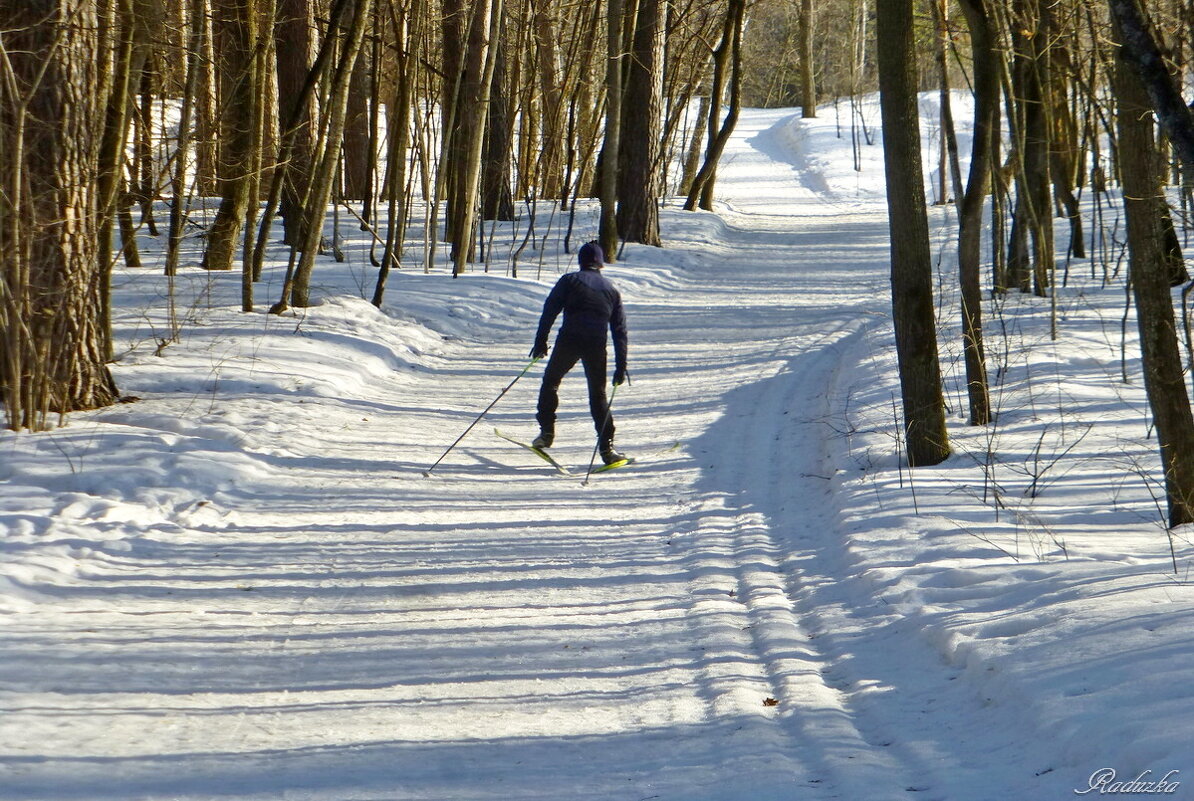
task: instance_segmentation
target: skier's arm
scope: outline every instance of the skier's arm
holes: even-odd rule
[[[566,292],[565,280],[560,280],[548,295],[541,315],[532,353],[539,356],[546,355],[548,348],[548,338],[552,327],[557,317],[563,309]]]
[[[616,295],[610,319],[610,328],[613,340],[615,357],[615,374],[620,373],[624,377],[627,369],[628,347],[628,335],[625,314],[620,295]]]

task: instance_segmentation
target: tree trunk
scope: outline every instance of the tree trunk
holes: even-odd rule
[[[802,109],[801,113],[803,118],[816,118],[816,93],[815,84],[813,0],[801,0],[801,12],[799,24],[800,54],[801,99]]]
[[[1000,92],[996,41],[983,0],[962,0],[962,9],[967,19],[971,35],[974,70],[975,117],[969,177],[960,205],[958,251],[964,348],[969,406],[970,425],[987,425],[990,421],[990,406],[982,327],[982,294],[980,276],[983,211],[991,176],[994,137],[998,129]]]
[[[153,210],[153,203],[156,198],[156,174],[153,152],[153,103],[157,81],[155,60],[149,57],[142,67],[139,87],[140,101],[136,118],[137,122],[136,149],[136,176],[133,195],[141,209],[140,222],[145,224],[149,234],[155,237],[159,235]]]
[[[343,198],[347,200],[364,201],[369,193],[371,157],[370,159],[371,139],[369,128],[369,107],[371,60],[368,49],[361,49],[349,85],[347,116],[343,141]]]
[[[952,103],[947,54],[950,36],[947,0],[934,0],[930,4],[936,30],[934,54],[938,69],[941,137],[938,202],[943,205],[948,203],[952,195],[959,207],[965,190],[962,185],[957,140],[952,109]]]
[[[1170,72],[1152,31],[1140,0],[1108,0],[1111,13],[1119,28],[1125,58],[1130,67],[1142,83],[1159,121],[1173,145],[1187,172],[1194,172],[1194,118],[1181,92],[1178,82]]]
[[[217,34],[220,74],[221,139],[219,179],[221,203],[207,237],[207,244],[202,265],[205,270],[232,270],[251,192],[253,154],[256,138],[254,129],[252,108],[259,100],[255,85],[254,53],[257,37],[256,0],[215,0],[213,4],[214,26]]]
[[[903,402],[904,424],[909,466],[938,464],[950,455],[935,332],[931,258],[921,162],[912,0],[877,0],[877,26],[884,34],[878,38],[878,61],[892,264],[891,269],[893,316]]]
[[[570,62],[573,66],[571,89],[568,94],[568,125],[566,146],[567,158],[563,184],[565,193],[571,195],[567,207],[570,211],[568,231],[565,235],[564,245],[566,252],[570,252],[571,233],[576,214],[575,199],[583,192],[593,197],[591,163],[599,140],[596,134],[604,111],[595,97],[595,65],[600,38],[593,36],[581,36],[581,32],[596,30],[599,26],[600,4],[594,4],[586,13],[577,12],[573,29],[581,40]]]
[[[655,246],[661,246],[658,209],[659,179],[660,120],[662,103],[662,57],[663,31],[660,0],[640,0],[635,26],[634,43],[624,99],[623,126],[620,148],[621,169],[619,177],[617,219],[619,237],[623,240]]]
[[[1127,226],[1131,280],[1136,305],[1145,386],[1156,429],[1165,479],[1170,527],[1194,522],[1194,422],[1183,372],[1156,201],[1161,184],[1156,168],[1153,124],[1148,113],[1149,96],[1137,73],[1120,57],[1115,74],[1116,92],[1119,104],[1118,123],[1120,167]]]
[[[130,115],[133,103],[133,81],[140,68],[136,61],[138,54],[145,55],[135,45],[133,0],[119,0],[109,7],[111,16],[107,24],[101,23],[101,39],[107,34],[110,42],[101,41],[100,50],[111,48],[112,58],[103,62],[109,69],[101,70],[99,94],[107,99],[107,108],[104,115],[97,176],[98,207],[96,212],[99,221],[97,257],[99,261],[102,320],[100,324],[105,358],[111,358],[112,352],[109,307],[110,276],[113,263],[110,250],[116,212],[128,200],[124,191],[124,174]],[[123,254],[127,256],[130,243],[129,230],[132,224],[122,227]]]
[[[464,74],[464,60],[468,47],[469,23],[471,16],[469,8],[473,5],[462,0],[443,0],[441,29],[442,43],[441,117],[442,123],[440,165],[435,177],[437,189],[435,194],[433,214],[438,214],[438,201],[446,198],[445,225],[445,238],[451,240],[454,235],[452,227],[459,214],[457,207],[457,185],[460,167],[465,159],[459,129],[464,111],[460,98],[463,90]],[[489,0],[477,0],[479,4]]]
[[[1020,106],[1022,129],[1020,143],[1021,169],[1017,176],[1017,209],[1023,210],[1023,217],[1017,217],[1016,223],[1025,226],[1032,239],[1032,290],[1039,296],[1045,296],[1050,288],[1054,270],[1054,246],[1049,148],[1050,144],[1048,117],[1046,111],[1050,88],[1048,48],[1051,28],[1048,4],[1051,0],[1018,0],[1018,23],[1013,39],[1018,66],[1017,102]]]
[[[606,124],[602,148],[599,159],[601,175],[599,185],[600,209],[599,240],[607,262],[615,262],[619,243],[616,213],[618,173],[623,104],[622,99],[622,36],[623,0],[609,0],[607,14]]]
[[[710,102],[707,96],[699,97],[697,114],[686,149],[680,186],[680,193],[687,196],[690,192],[697,173],[700,162],[701,146],[710,111]]]
[[[192,137],[192,121],[196,93],[200,84],[201,56],[206,28],[202,19],[204,0],[189,0],[189,26],[187,42],[186,74],[178,126],[178,137],[171,183],[172,191],[169,231],[164,271],[167,276],[176,275],[188,203],[187,173]]]
[[[1109,0],[1112,15],[1123,44],[1120,54],[1142,85],[1159,121],[1181,162],[1184,184],[1194,183],[1194,117],[1181,95],[1176,78],[1171,74],[1155,39],[1146,13],[1140,0]],[[1170,283],[1175,286],[1189,280],[1180,245],[1164,195],[1155,199],[1160,222]]]
[[[220,139],[219,126],[220,115],[218,111],[218,78],[216,64],[215,32],[211,10],[212,0],[201,0],[204,9],[195,22],[203,26],[204,31],[201,40],[204,49],[197,62],[200,66],[199,87],[195,104],[195,178],[198,194],[204,197],[211,197],[218,194],[218,143]]]
[[[102,407],[117,401],[117,390],[105,362],[100,262],[97,249],[99,197],[96,184],[100,145],[95,119],[102,119],[106,101],[98,66],[111,60],[101,49],[95,0],[30,0],[0,5],[0,44],[8,57],[9,77],[0,83],[0,149],[5,155],[0,183],[0,267],[3,284],[0,300],[0,383],[8,425],[14,429],[45,429],[49,413]]]
[[[536,37],[539,73],[542,135],[540,169],[537,184],[541,187],[540,196],[546,198],[558,198],[563,196],[562,175],[564,137],[563,132],[563,97],[561,89],[563,80],[558,49],[559,34],[552,16],[553,3],[548,0],[533,0],[532,5]]]
[[[745,12],[745,0],[730,0],[721,41],[714,55],[714,68],[713,89],[711,95],[710,138],[704,161],[692,182],[684,206],[685,210],[694,210],[699,204],[702,209],[711,210],[717,163],[736,124],[740,109],[741,87],[741,42]],[[717,112],[720,108],[721,89],[727,69],[729,71],[730,93],[729,108],[720,128],[714,134]]]
[[[370,14],[371,0],[348,0],[353,15],[340,45],[340,58],[329,89],[325,128],[320,138],[323,146],[313,177],[311,189],[307,196],[304,214],[306,237],[293,278],[284,285],[281,301],[270,309],[278,314],[285,309],[287,302],[297,307],[307,307],[310,302],[309,294],[310,280],[340,158],[340,150],[347,110],[348,84],[363,41]],[[328,36],[336,35],[330,30]]]
[[[246,196],[244,211],[242,247],[242,311],[249,312],[254,309],[253,284],[259,277],[254,260],[254,239],[252,233],[256,225],[262,192],[263,178],[267,173],[265,150],[267,139],[267,123],[273,123],[276,115],[271,112],[271,105],[276,107],[277,99],[273,89],[273,77],[275,73],[276,55],[273,51],[274,41],[272,36],[258,35],[255,39],[251,65],[251,87],[254,95],[248,111],[250,134]],[[272,31],[277,18],[277,0],[255,0],[256,29]]]
[[[293,99],[292,115],[279,121],[281,135],[277,143],[277,156],[270,171],[270,186],[264,211],[261,217],[252,254],[252,280],[260,280],[269,234],[282,197],[283,186],[290,180],[291,155],[298,137],[309,118],[309,105],[314,104],[317,86],[324,84],[326,73],[340,49],[340,35],[327,35],[323,39],[311,67]],[[315,190],[313,177],[303,186],[294,215],[293,229],[302,232],[303,238],[290,242],[291,254],[282,300],[274,308],[284,308],[293,288],[295,256],[312,242],[318,250],[321,232],[313,232],[308,217],[308,200]],[[328,32],[341,30],[341,21],[354,5],[355,0],[334,0],[328,13],[327,28]],[[320,226],[326,209],[319,210]],[[326,125],[320,128],[326,132]]]
[[[278,0],[278,22],[275,29],[278,91],[278,116],[283,125],[292,120],[297,120],[295,128],[283,134],[290,137],[289,158],[286,168],[286,179],[281,187],[280,212],[283,220],[284,234],[283,242],[293,246],[306,240],[302,225],[302,200],[310,186],[314,145],[314,104],[306,103],[302,109],[298,108],[302,89],[311,66],[313,46],[313,22],[312,0]]]
[[[482,161],[482,219],[509,221],[514,219],[515,213],[511,188],[510,162],[512,143],[508,98],[507,45],[504,34],[506,27],[503,14],[501,33],[493,45],[496,49],[490,100],[486,122],[486,131]]]
[[[1049,88],[1050,152],[1050,170],[1054,194],[1063,209],[1070,224],[1070,236],[1069,253],[1075,258],[1081,259],[1086,257],[1080,203],[1074,189],[1077,184],[1078,140],[1075,123],[1067,98],[1068,93],[1065,78],[1074,73],[1069,46],[1059,42],[1052,47],[1047,55],[1050,60],[1053,79]]]
[[[459,129],[464,160],[460,170],[456,214],[452,222],[453,237],[452,242],[453,276],[461,274],[473,254],[473,242],[480,188],[481,164],[486,118],[489,105],[496,58],[495,40],[500,29],[500,19],[503,12],[501,0],[482,0],[475,12],[471,27],[470,48],[462,90],[462,124]]]
[[[1012,222],[1008,242],[1007,265],[1006,275],[1008,287],[1015,287],[1025,294],[1032,290],[1031,258],[1028,245],[1030,225],[1026,208],[1025,194],[1021,177],[1017,173],[1016,182],[1017,189],[1012,202]]]
[[[419,0],[414,1],[409,13],[392,15],[393,35],[398,45],[393,95],[387,107],[386,119],[388,139],[386,178],[383,184],[383,197],[387,204],[387,232],[384,250],[372,299],[374,305],[381,308],[390,268],[400,265],[405,237],[408,205],[406,198],[406,162],[410,139],[411,109],[414,97],[414,75],[410,67],[416,34],[412,34],[412,28],[417,29],[418,21],[412,26],[411,19],[418,20],[422,5]]]

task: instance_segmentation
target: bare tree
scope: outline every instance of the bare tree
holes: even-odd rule
[[[1108,0],[1111,13],[1119,28],[1122,43],[1123,57],[1145,87],[1151,105],[1158,115],[1158,120],[1172,143],[1187,170],[1194,171],[1194,118],[1182,95],[1177,82],[1169,70],[1157,41],[1151,30],[1140,0]]]
[[[284,243],[293,245],[303,241],[306,235],[301,226],[303,198],[310,184],[314,148],[315,108],[312,102],[301,103],[302,90],[313,62],[314,26],[312,0],[278,0],[278,20],[275,31],[276,46],[279,118],[288,129],[283,132],[289,143],[285,180],[281,188],[280,210],[284,227]]]
[[[465,263],[471,259],[477,214],[485,127],[496,59],[496,49],[493,44],[500,27],[503,0],[483,0],[475,8],[470,27],[469,49],[465,62],[460,90],[460,156],[463,160],[457,165],[456,202],[451,222],[453,275],[458,275],[464,271]]]
[[[617,205],[617,188],[623,105],[622,98],[622,74],[623,0],[608,0],[606,36],[607,49],[606,78],[606,110],[605,131],[600,159],[601,169],[599,192],[601,211],[599,233],[599,240],[607,261],[615,262],[619,241],[616,213]]]
[[[482,161],[481,215],[483,220],[498,220],[509,221],[514,219],[513,195],[510,189],[512,137],[510,103],[508,95],[510,81],[508,75],[508,45],[505,33],[506,25],[504,12],[501,20],[502,32],[493,44],[496,49],[486,128]]]
[[[662,109],[662,50],[664,30],[660,0],[639,0],[634,27],[633,48],[625,89],[622,133],[620,140],[617,222],[619,235],[622,240],[660,246],[658,200],[660,192],[660,125]]]
[[[219,127],[217,60],[213,16],[211,9],[213,0],[200,0],[202,8],[193,23],[204,27],[199,41],[203,50],[195,55],[199,70],[197,88],[194,101],[195,127],[193,137],[195,152],[195,180],[197,193],[207,198],[218,194],[218,143],[221,138]]]
[[[99,197],[96,184],[100,146],[95,119],[101,119],[112,54],[100,41],[101,20],[95,0],[31,0],[0,4],[0,166],[0,343],[0,382],[8,425],[14,429],[44,429],[50,414],[104,406],[117,401],[117,390],[105,362],[100,263],[97,246]],[[115,16],[101,21],[111,27]]]
[[[722,90],[728,76],[729,81],[729,109],[718,127],[717,113],[711,112],[709,119],[709,139],[703,164],[693,180],[684,205],[685,210],[694,210],[699,204],[702,209],[711,209],[717,164],[735,126],[740,112],[741,96],[742,50],[741,46],[746,6],[745,0],[729,0],[721,40],[713,54],[714,68],[710,105],[715,110],[720,107]]]
[[[400,264],[409,206],[406,190],[407,176],[406,163],[411,134],[411,112],[414,101],[415,86],[413,64],[423,19],[420,13],[424,0],[414,0],[400,10],[391,5],[389,9],[392,34],[397,45],[395,55],[395,76],[392,96],[387,108],[388,149],[383,195],[387,203],[387,230],[384,249],[372,299],[374,305],[381,307],[390,269]]]
[[[564,124],[563,81],[557,22],[554,17],[559,4],[548,0],[529,0],[533,17],[534,32],[532,39],[538,68],[539,86],[540,125],[542,133],[539,183],[543,197],[557,198],[562,196],[561,170],[563,165]]]
[[[288,103],[289,112],[280,118],[281,133],[277,145],[277,154],[270,172],[270,187],[264,212],[261,217],[252,256],[252,269],[254,280],[259,279],[274,215],[283,199],[283,186],[293,186],[291,178],[292,157],[308,133],[309,126],[318,122],[323,131],[325,119],[307,113],[314,100],[317,87],[324,79],[338,49],[339,37],[330,33],[339,30],[343,18],[353,5],[355,0],[335,0],[329,11],[327,26],[329,34],[324,36],[315,59],[298,89]],[[312,224],[306,216],[313,187],[311,173],[304,175],[300,173],[292,219],[287,225],[287,238],[292,250],[286,280],[287,287],[278,308],[285,308],[294,282],[294,266],[299,252],[309,246],[318,247],[319,233],[310,231]],[[309,170],[314,171],[313,161],[316,143],[312,138]],[[319,211],[320,226],[326,212],[325,208]]]
[[[1194,419],[1184,378],[1159,218],[1155,199],[1161,190],[1156,168],[1153,123],[1148,112],[1150,94],[1122,48],[1115,81],[1119,106],[1118,125],[1121,181],[1127,222],[1131,281],[1136,306],[1145,386],[1154,420],[1166,486],[1170,527],[1194,522]]]
[[[120,0],[109,5],[107,24],[101,24],[101,30],[107,34],[101,38],[99,52],[112,55],[103,62],[108,68],[100,72],[98,93],[107,100],[96,170],[98,207],[95,212],[98,220],[98,240],[104,245],[97,250],[100,273],[98,285],[103,301],[100,305],[105,357],[111,356],[108,292],[112,262],[107,244],[112,239],[113,217],[125,195],[124,173],[133,77],[140,70],[135,58],[141,51],[135,45],[133,0]],[[127,258],[132,237],[129,231],[132,219],[121,214],[124,250]]]
[[[357,59],[349,84],[345,129],[343,140],[343,197],[348,200],[367,200],[372,177],[371,168],[374,161],[371,155],[373,137],[370,132],[370,102],[372,75],[375,69],[370,48],[363,48]]]
[[[990,183],[995,140],[998,130],[1000,93],[997,44],[985,0],[962,0],[962,8],[969,25],[974,66],[973,87],[975,98],[974,129],[968,181],[960,203],[958,253],[965,362],[971,425],[986,425],[990,420],[990,406],[982,326],[982,294],[980,277],[983,210]]]
[[[270,309],[278,314],[290,305],[301,307],[309,305],[310,278],[312,273],[325,218],[340,160],[342,138],[346,119],[348,86],[355,63],[363,42],[370,17],[371,0],[346,0],[352,11],[352,15],[342,34],[339,50],[339,58],[328,89],[328,102],[317,146],[317,159],[311,185],[304,206],[304,227],[306,238],[299,248],[300,252],[297,266],[284,282],[281,300]],[[329,30],[328,37],[336,36],[335,32]]]
[[[910,466],[938,464],[950,455],[936,340],[932,283],[932,267],[922,173],[917,102],[918,78],[916,69],[913,0],[878,0],[876,25],[884,34],[878,38],[878,56],[891,252],[891,272],[893,315],[902,395],[908,459]]]
[[[176,275],[188,203],[187,177],[192,143],[192,120],[200,79],[201,67],[200,63],[207,27],[204,23],[205,0],[188,0],[185,7],[188,11],[186,71],[181,101],[177,143],[171,180],[172,195],[168,239],[164,271],[167,276]]]
[[[1050,127],[1050,173],[1054,194],[1070,223],[1071,233],[1068,251],[1076,258],[1085,258],[1082,220],[1079,200],[1074,190],[1077,182],[1077,127],[1069,103],[1069,82],[1074,73],[1070,43],[1073,26],[1054,23],[1054,29],[1058,32],[1048,52],[1051,78],[1047,100],[1047,117]],[[1070,9],[1060,5],[1055,13],[1069,13]]]
[[[817,107],[815,75],[816,64],[814,58],[814,15],[813,0],[801,0],[801,10],[799,26],[801,82],[801,114],[803,118],[815,118]]]
[[[208,235],[202,267],[209,270],[231,270],[242,230],[250,197],[255,132],[253,126],[253,104],[259,100],[255,85],[254,52],[258,40],[256,0],[213,0],[214,26],[218,42],[220,86],[221,134],[219,177],[221,203]]]
[[[931,0],[930,5],[936,34],[933,49],[939,81],[940,133],[941,145],[939,149],[937,202],[943,205],[950,202],[951,196],[959,207],[964,193],[961,176],[957,139],[953,115],[949,63],[950,25],[949,6],[946,0]]]
[[[1014,0],[1013,39],[1015,53],[1014,96],[1017,107],[1017,208],[1016,224],[1031,237],[1032,291],[1039,296],[1045,296],[1051,287],[1055,264],[1050,167],[1050,128],[1047,115],[1051,86],[1051,75],[1048,51],[1053,31],[1050,0]]]

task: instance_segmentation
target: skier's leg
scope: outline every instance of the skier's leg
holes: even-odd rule
[[[544,372],[538,400],[536,418],[543,433],[553,434],[558,404],[558,388],[564,376],[576,363],[580,357],[580,353],[567,338],[559,338],[556,342]]]
[[[588,345],[582,351],[581,357],[587,380],[591,413],[601,449],[606,450],[611,446],[615,430],[614,421],[606,398],[607,356],[605,341]]]

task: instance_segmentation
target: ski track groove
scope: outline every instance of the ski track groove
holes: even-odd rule
[[[888,716],[875,715],[872,705],[856,705],[852,688],[861,684],[846,655],[826,632],[814,589],[805,585],[800,541],[844,551],[845,543],[835,540],[832,510],[785,509],[785,498],[816,497],[816,492],[793,492],[794,482],[823,482],[827,506],[831,503],[824,428],[840,366],[839,346],[864,335],[877,321],[867,318],[859,324],[841,318],[814,334],[783,338],[761,362],[768,366],[756,382],[732,392],[749,395],[749,407],[731,408],[733,423],[724,441],[742,444],[731,451],[733,458],[716,464],[710,481],[736,501],[736,508],[703,510],[691,538],[694,546],[686,560],[693,575],[693,594],[708,605],[721,594],[722,627],[737,626],[744,634],[737,647],[757,657],[757,675],[737,689],[743,708],[761,701],[748,696],[764,692],[777,703],[773,717],[787,753],[798,754],[798,782],[821,797],[876,800],[916,798],[926,801],[948,801],[936,774],[945,761],[931,765],[920,755],[902,746]],[[775,230],[791,222],[779,214],[756,215],[729,199],[723,205],[733,216],[725,221],[726,243],[738,250],[800,245],[793,234]],[[717,691],[718,677],[711,666],[706,677],[715,704],[731,705]],[[750,476],[768,476],[766,488],[747,486]],[[697,623],[697,635],[709,640],[715,628]],[[737,601],[739,609],[732,611],[726,601]],[[767,341],[761,330],[757,342]]]
[[[923,769],[913,771],[893,743],[853,708],[849,694],[830,678],[839,671],[840,654],[823,648],[800,597],[799,577],[785,570],[785,547],[772,529],[779,507],[761,508],[752,499],[761,489],[742,486],[741,476],[770,475],[762,495],[778,505],[790,492],[792,449],[811,446],[788,433],[794,421],[785,413],[794,398],[816,399],[800,392],[801,387],[823,387],[837,365],[825,366],[824,359],[814,362],[813,375],[784,366],[760,382],[761,393],[747,386],[752,397],[749,407],[736,409],[730,440],[742,443],[734,458],[718,464],[712,480],[736,500],[731,507],[701,511],[686,561],[692,578],[696,635],[714,652],[704,671],[713,714],[741,713],[754,705],[761,718],[774,721],[784,745],[776,749],[795,757],[791,768],[798,782],[823,797],[858,799],[906,798],[910,788],[922,788],[927,781]],[[821,335],[827,340],[851,336],[844,324]],[[816,432],[819,424],[806,419],[794,427]],[[764,696],[778,701],[769,715],[762,704]],[[728,655],[738,660],[727,667],[719,658]],[[926,794],[925,801],[946,801],[941,796]]]
[[[986,767],[966,755],[1004,753],[1008,743],[979,724],[959,732],[956,704],[970,706],[969,720],[983,721],[982,700],[958,682],[957,670],[943,663],[931,645],[888,654],[882,645],[894,637],[920,637],[915,627],[892,612],[857,573],[847,538],[839,529],[830,486],[833,480],[826,429],[842,359],[817,352],[868,340],[870,331],[890,319],[882,307],[867,305],[821,313],[821,321],[793,327],[806,333],[783,339],[765,359],[757,382],[734,392],[749,395],[749,411],[739,410],[724,440],[742,444],[730,450],[735,457],[715,466],[708,481],[738,499],[730,548],[734,568],[723,571],[722,584],[731,583],[743,607],[739,615],[780,713],[776,721],[804,769],[804,781],[843,799],[943,801],[972,794]],[[808,247],[791,231],[795,217],[773,212],[752,213],[753,198],[728,197],[722,200],[724,241],[728,250],[764,252],[773,247]],[[817,509],[784,508],[786,499],[814,498],[824,493],[825,504]],[[713,514],[704,515],[694,537],[714,539]],[[811,199],[850,215],[850,205],[822,195]],[[749,486],[749,477],[766,475],[766,488]],[[797,281],[787,286],[788,298],[802,291]],[[753,340],[761,346],[769,337],[760,329]]]

